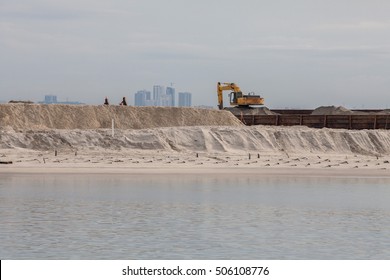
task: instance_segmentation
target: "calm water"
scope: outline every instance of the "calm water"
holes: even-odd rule
[[[390,259],[390,178],[342,178],[264,177],[244,176],[238,179],[234,176],[186,175],[167,176],[161,175],[136,176],[132,175],[0,175],[0,259]]]

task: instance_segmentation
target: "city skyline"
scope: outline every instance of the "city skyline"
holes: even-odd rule
[[[61,100],[61,94],[47,94],[41,95],[37,98],[27,100],[17,99],[4,100],[0,100],[0,103],[7,103],[12,100],[23,101],[30,101],[34,103],[47,104],[82,104],[99,105],[103,103],[105,98],[107,98],[110,105],[119,105],[123,97],[125,97],[127,101],[128,105],[141,106],[177,106],[176,102],[176,90],[170,82],[171,86],[154,85],[152,92],[145,89],[139,90],[133,94],[121,95],[105,95],[105,97],[97,103],[86,103],[78,101],[69,101],[69,98],[65,98],[66,101],[57,101],[59,96]],[[194,106],[212,108],[215,107],[210,105],[204,104],[198,104]],[[138,102],[145,105],[137,105],[137,94],[138,96]],[[160,95],[164,95],[162,99],[160,99]],[[153,92],[155,88],[157,90]],[[43,101],[41,100],[43,95]],[[178,92],[178,94],[183,92]],[[169,99],[166,97],[169,96]]]
[[[171,107],[192,106],[191,97],[192,94],[188,92],[178,92],[178,104],[176,104],[176,90],[171,83],[171,86],[158,85],[154,85],[152,92],[145,89],[137,91],[134,95],[134,106],[164,106]]]

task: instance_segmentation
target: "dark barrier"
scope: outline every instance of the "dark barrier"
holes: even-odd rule
[[[320,128],[351,129],[355,130],[366,129],[390,129],[390,115],[319,115],[297,114],[288,114],[286,115],[234,115],[246,125],[266,125],[287,126],[302,125],[314,128]]]

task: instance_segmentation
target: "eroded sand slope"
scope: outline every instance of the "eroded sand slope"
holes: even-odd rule
[[[34,129],[87,129],[110,128],[114,119],[115,128],[124,129],[139,129],[161,127],[194,126],[210,126],[219,125],[238,126],[243,125],[230,112],[217,110],[176,107],[143,107],[121,106],[61,105],[13,104],[4,104],[0,106],[0,127],[10,127],[23,130]]]

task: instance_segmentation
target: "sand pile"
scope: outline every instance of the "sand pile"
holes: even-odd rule
[[[134,130],[116,130],[113,138],[109,129],[87,130],[59,130],[19,132],[11,129],[0,131],[0,149],[16,149],[21,148],[44,151],[57,149],[74,150],[86,150],[105,151],[110,150],[133,151],[140,150],[144,151],[187,152],[228,153],[228,154],[241,153],[248,151],[264,154],[281,153],[316,154],[321,153],[375,155],[390,155],[390,131],[380,130],[369,130],[353,131],[349,130],[315,129],[304,127],[255,126],[249,127],[242,126],[228,127],[180,127]]]
[[[236,126],[242,125],[240,121],[229,112],[216,110],[188,108],[162,107],[142,107],[120,106],[100,106],[78,105],[47,105],[25,104],[2,104],[0,107],[0,127],[10,127],[23,130],[32,129],[88,129],[111,128],[113,118],[116,128],[123,129],[140,129],[160,127],[167,127],[204,125],[207,126],[221,125]]]
[[[243,108],[231,107],[227,107],[223,109],[226,110],[230,112],[235,115],[278,115],[278,114],[273,112],[269,109],[266,107],[253,107]]]
[[[353,111],[341,106],[322,106],[317,108],[312,112],[312,115],[349,115],[354,114],[359,115],[378,114],[378,115],[385,114],[390,114],[390,109],[386,109],[379,112],[374,111],[370,113],[368,109],[367,112],[361,111]]]
[[[342,106],[323,106],[316,108],[312,113],[312,115],[347,115],[354,114],[354,112]]]

